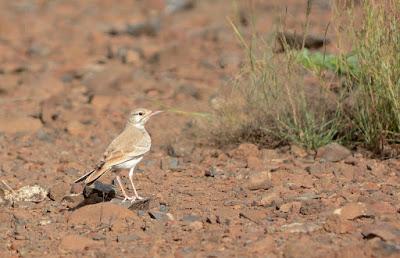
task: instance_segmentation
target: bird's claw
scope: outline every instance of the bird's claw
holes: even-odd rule
[[[136,199],[136,197],[131,197],[125,196],[125,198],[121,201],[124,202],[125,202],[129,200],[129,201],[134,202]]]

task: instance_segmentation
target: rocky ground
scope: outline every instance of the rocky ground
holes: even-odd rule
[[[0,223],[0,257],[7,257],[88,257],[236,257],[400,257],[400,206],[399,201],[400,161],[396,159],[378,160],[363,152],[352,152],[336,144],[324,147],[315,152],[308,152],[296,146],[287,146],[276,149],[260,149],[250,143],[221,150],[199,140],[192,117],[174,113],[165,113],[151,120],[147,127],[153,138],[153,148],[138,167],[135,179],[139,193],[151,199],[147,207],[131,210],[110,202],[79,206],[83,196],[64,198],[70,190],[73,180],[96,164],[109,142],[123,127],[130,109],[141,106],[154,109],[172,107],[187,111],[209,111],[213,98],[220,90],[228,87],[243,61],[243,52],[228,22],[227,17],[239,22],[244,33],[250,33],[249,12],[252,7],[246,4],[235,6],[234,1],[127,1],[67,1],[0,1]],[[289,7],[286,22],[288,29],[301,30],[306,1],[297,0],[253,1],[256,20],[253,29],[261,35],[268,36],[284,7]],[[314,3],[310,32],[323,34],[330,19],[331,8],[328,1],[320,0]],[[110,173],[101,180],[109,185],[114,176]],[[79,186],[74,185],[72,191],[80,192]],[[331,44],[327,50],[335,51]]]

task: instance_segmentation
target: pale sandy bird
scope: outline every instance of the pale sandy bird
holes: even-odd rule
[[[133,182],[133,178],[135,166],[142,160],[144,154],[150,150],[151,144],[151,138],[145,128],[145,124],[152,116],[162,112],[163,111],[153,111],[143,108],[132,110],[124,130],[113,140],[106,150],[101,161],[96,167],[96,168],[76,180],[75,183],[84,181],[86,185],[90,185],[102,176],[107,172],[113,170],[117,172],[116,178],[124,196],[124,201],[130,200],[134,201],[137,199],[144,199],[139,196]],[[130,197],[127,194],[122,184],[118,171],[123,169],[129,169],[129,179],[135,195]]]

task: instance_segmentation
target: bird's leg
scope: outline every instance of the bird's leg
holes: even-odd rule
[[[120,179],[119,175],[117,175],[116,178],[119,185],[121,189],[124,196],[124,198],[122,202],[124,202],[128,200],[134,201],[137,198],[133,197],[130,197],[127,195],[122,183],[121,178]]]
[[[133,190],[134,190],[135,198],[136,199],[142,200],[143,198],[144,197],[140,197],[137,192],[133,182],[134,168],[136,167],[132,167],[129,172],[129,177]]]

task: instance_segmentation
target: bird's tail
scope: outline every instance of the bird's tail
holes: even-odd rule
[[[93,173],[97,170],[97,169],[97,168],[90,171],[74,181],[74,183],[78,183],[83,181],[85,180]]]
[[[98,164],[97,164],[95,168],[74,181],[74,183],[78,183],[84,181],[86,185],[90,185],[91,184],[104,174],[106,172],[110,170],[111,169],[103,167],[104,163],[103,161]]]
[[[111,168],[107,167],[102,167],[99,169],[95,169],[89,173],[88,173],[83,176],[85,180],[85,184],[88,185],[92,184],[94,182],[102,176],[107,172],[111,170]]]

